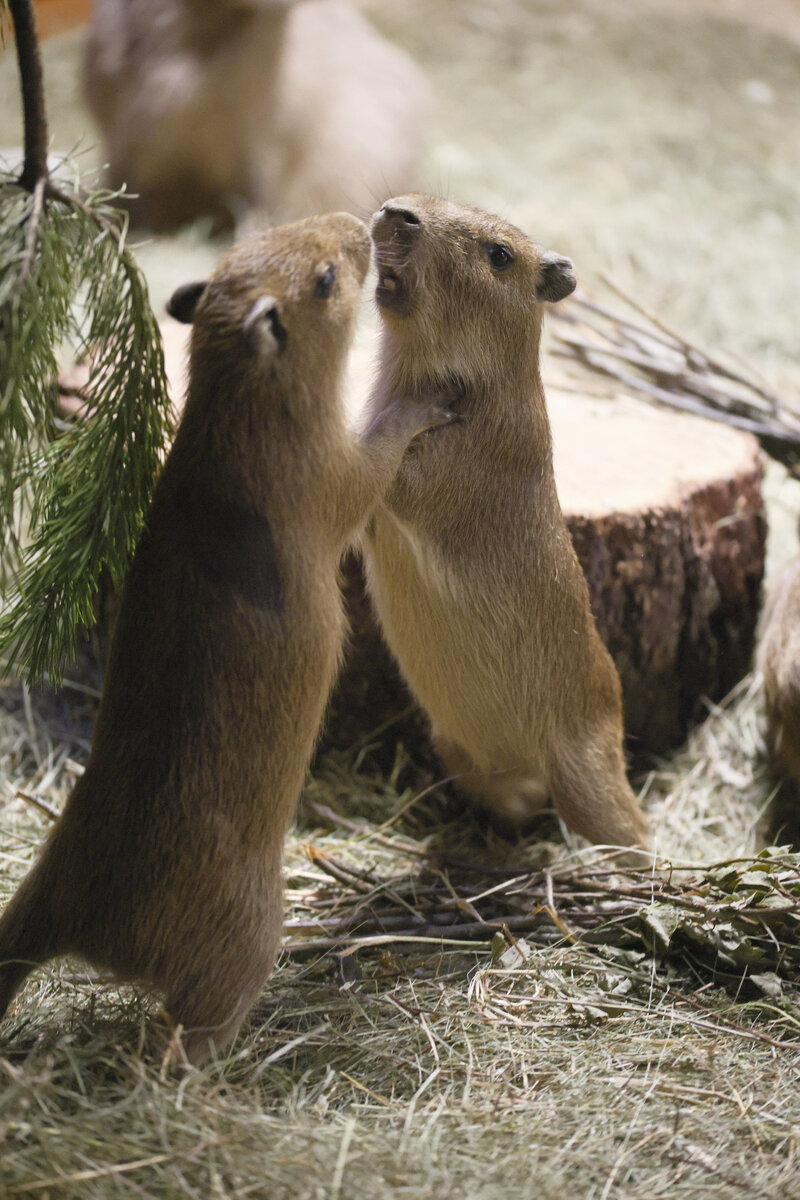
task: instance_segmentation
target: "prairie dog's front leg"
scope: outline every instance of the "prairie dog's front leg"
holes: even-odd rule
[[[353,538],[390,485],[409,445],[416,436],[426,431],[447,425],[460,418],[445,406],[444,398],[439,394],[422,397],[402,395],[375,417],[357,442],[353,457],[353,477],[351,485],[342,491],[337,516],[344,534]]]

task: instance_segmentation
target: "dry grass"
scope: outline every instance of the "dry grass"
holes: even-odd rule
[[[753,1195],[794,1200],[800,1190],[800,987],[778,951],[760,985],[747,979],[745,967],[679,946],[536,944],[533,929],[521,949],[492,943],[391,943],[341,959],[333,953],[288,953],[227,1061],[181,1078],[163,1078],[137,1054],[152,1001],[61,961],[36,974],[18,1000],[0,1042],[0,1195],[91,1199],[112,1197],[427,1198],[641,1200]],[[365,0],[362,6],[425,64],[436,92],[439,113],[427,185],[499,210],[576,259],[582,278],[604,269],[670,323],[707,346],[745,353],[781,390],[796,387],[796,275],[786,264],[800,260],[797,184],[800,46],[679,6],[618,0],[502,0],[496,3]],[[512,846],[481,831],[471,816],[435,794],[416,799],[351,756],[327,762],[310,783],[287,854],[288,922],[343,914],[352,885],[337,887],[306,847],[376,878],[367,888],[419,907],[414,885],[445,852],[505,869],[585,872],[592,856],[545,824],[541,841]],[[641,784],[663,855],[701,865],[759,852],[774,786],[762,759],[758,690],[750,681]],[[94,701],[79,690],[31,701],[14,686],[0,694],[0,903],[4,903],[47,829],[47,817],[13,796],[19,787],[61,806],[87,749]],[[46,47],[55,148],[67,151],[86,128],[74,87],[75,36]],[[204,270],[216,253],[186,237],[145,250],[156,299]],[[775,467],[768,473],[771,565],[794,550],[800,487]],[[18,141],[13,60],[7,51],[0,67],[0,145]]]
[[[328,760],[309,784],[287,858],[289,936],[298,951],[284,958],[258,1010],[226,1061],[180,1079],[166,1078],[138,1056],[150,1002],[133,991],[97,981],[77,964],[57,963],[33,978],[4,1027],[0,1119],[3,1195],[107,1196],[421,1197],[609,1197],[796,1195],[800,1116],[800,984],[787,958],[753,984],[744,968],[694,949],[665,953],[638,945],[535,944],[535,930],[520,940],[391,943],[346,956],[303,952],[298,921],[312,937],[311,918],[344,914],[346,893],[308,853],[309,847],[370,880],[357,890],[403,898],[411,911],[423,904],[414,887],[444,855],[522,874],[548,864],[558,882],[586,870],[593,853],[548,840],[513,846],[480,831],[470,817],[434,793],[417,799],[345,758]],[[701,862],[753,853],[772,784],[759,755],[758,694],[746,688],[732,703],[714,712],[689,745],[644,782],[663,850]],[[61,804],[86,745],[79,731],[92,710],[82,693],[60,722],[49,705],[9,688],[0,722],[0,756],[9,788],[40,792]],[[10,797],[2,810],[2,889],[9,893],[49,823],[38,810]],[[781,863],[798,877],[797,856]]]

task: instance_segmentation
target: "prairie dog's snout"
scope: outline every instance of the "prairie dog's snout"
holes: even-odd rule
[[[405,244],[410,244],[415,230],[422,226],[422,219],[413,209],[410,203],[404,207],[402,199],[387,201],[374,215],[372,221],[372,235],[376,240],[382,237],[385,231],[393,238]]]
[[[376,300],[381,308],[393,311],[402,316],[409,315],[411,310],[411,281],[406,270],[423,227],[423,217],[416,211],[412,197],[402,197],[387,201],[373,217],[371,225],[371,235],[375,250],[378,284],[376,290]]]
[[[370,237],[367,225],[359,218],[347,212],[339,212],[326,215],[325,219],[329,224],[332,230],[338,234],[343,251],[351,260],[363,283],[369,267],[370,259]]]

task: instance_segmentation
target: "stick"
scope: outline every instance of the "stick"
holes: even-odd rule
[[[698,349],[681,336],[666,326],[664,322],[626,294],[621,287],[604,274],[600,274],[602,281],[623,300],[679,345],[683,346],[694,356],[699,356],[719,373],[744,384],[781,408],[782,404],[779,396],[770,389],[766,389],[747,378],[734,372],[722,362],[707,352]]]
[[[607,277],[601,276],[606,285],[650,325],[624,317],[582,294],[574,297],[565,313],[554,312],[556,348],[553,356],[574,360],[622,385],[625,389],[666,406],[731,425],[757,436],[768,454],[800,473],[800,413],[786,406],[779,395],[747,369],[739,370],[693,345]],[[617,364],[626,363],[636,371],[627,371]]]
[[[39,797],[25,792],[21,790],[16,790],[14,794],[15,798],[19,798],[44,813],[51,820],[55,822],[60,819],[61,812]]]
[[[40,180],[48,178],[47,151],[49,138],[44,93],[42,61],[32,0],[8,0],[14,27],[23,104],[24,128],[24,164],[19,180],[20,185],[32,193]]]

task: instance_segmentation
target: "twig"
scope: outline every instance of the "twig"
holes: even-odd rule
[[[747,370],[736,370],[717,357],[693,345],[608,278],[602,277],[607,286],[644,320],[634,321],[581,294],[573,299],[564,313],[554,312],[556,346],[554,356],[575,361],[656,403],[737,427],[758,437],[766,453],[800,472],[800,414],[784,405],[779,395]]]
[[[602,281],[623,300],[681,347],[690,352],[693,358],[699,359],[711,366],[720,374],[740,383],[753,390],[780,408],[782,407],[780,396],[772,390],[753,383],[751,379],[732,371],[726,364],[708,352],[695,347],[682,336],[669,327],[658,317],[645,308],[640,301],[632,299],[622,288],[605,274],[601,274]]]
[[[24,253],[20,265],[17,286],[24,287],[30,277],[35,259],[38,233],[49,176],[47,163],[48,127],[45,102],[42,63],[32,0],[8,0],[14,28],[23,105],[24,135],[24,161],[18,184],[32,194],[33,199],[27,222]]]
[[[355,888],[362,893],[368,893],[374,891],[375,883],[368,883],[357,873],[337,863],[328,855],[310,845],[306,847],[307,856],[310,860],[332,878],[351,887]]]
[[[776,423],[768,425],[762,422],[733,413],[728,409],[719,408],[654,385],[628,372],[613,369],[611,365],[598,360],[594,353],[582,351],[578,357],[597,370],[617,380],[633,390],[643,393],[671,407],[733,426],[754,434],[764,441],[789,446],[800,455],[800,434],[782,427]],[[554,350],[554,355],[562,357],[577,357],[573,352]],[[773,457],[779,457],[774,450]]]
[[[36,253],[38,232],[47,184],[47,177],[43,176],[37,180],[33,190],[33,198],[26,231],[24,253],[20,263],[18,278],[18,286],[22,287],[27,283],[32,271]]]
[[[747,398],[734,395],[709,383],[706,377],[690,369],[682,370],[678,362],[663,362],[639,349],[631,350],[624,344],[601,345],[577,334],[558,333],[559,341],[574,347],[580,357],[584,351],[617,359],[671,381],[676,385],[720,407],[729,406],[731,411],[738,411],[746,417],[754,407],[770,416],[774,416],[774,407],[758,395]],[[800,435],[800,422],[796,429]]]
[[[18,184],[32,193],[39,182],[48,178],[47,151],[49,137],[44,94],[42,61],[32,0],[9,0],[9,6],[14,26],[23,103],[24,129],[24,163]]]
[[[60,820],[61,812],[44,800],[32,794],[27,793],[21,790],[16,790],[14,795],[44,813],[53,822]]]
[[[479,864],[467,862],[459,873],[434,868],[433,876],[392,878],[380,883],[370,874],[370,881],[336,863],[327,874],[344,889],[340,895],[306,894],[305,909],[335,911],[333,916],[300,917],[288,923],[287,953],[302,956],[335,950],[346,956],[373,947],[390,945],[397,949],[428,943],[440,949],[490,942],[499,931],[510,939],[523,933],[540,945],[571,943],[635,948],[646,954],[669,955],[693,963],[706,963],[714,978],[742,968],[744,972],[772,970],[792,980],[800,975],[800,916],[800,857],[787,854],[770,858],[732,860],[706,872],[704,878],[680,883],[669,877],[634,875],[623,878],[606,870],[586,869],[578,876],[559,876],[552,870],[522,874],[485,866],[482,888],[475,877]]]

